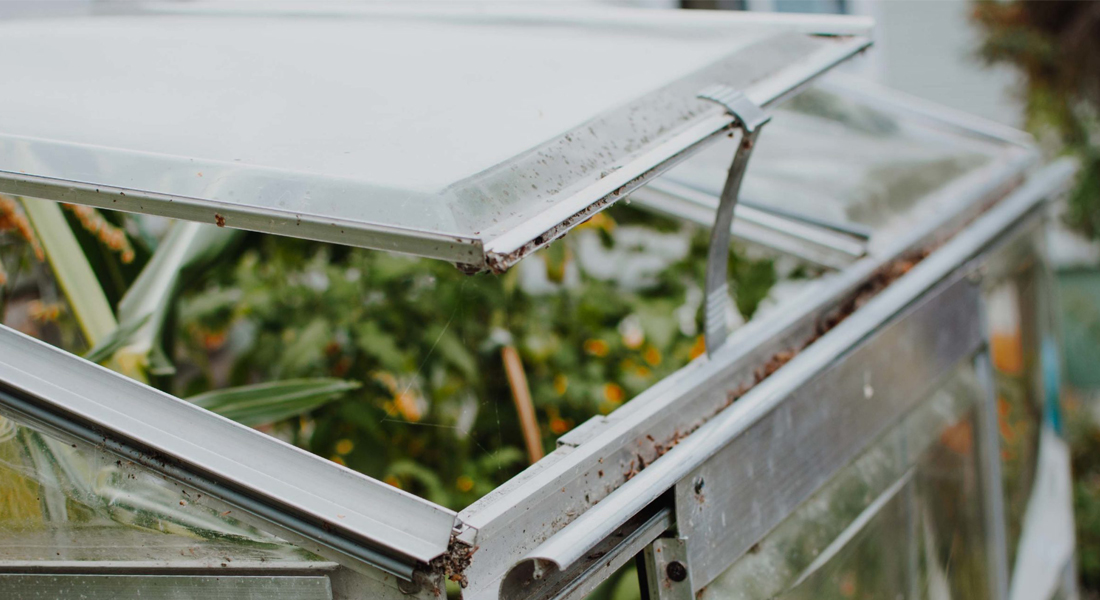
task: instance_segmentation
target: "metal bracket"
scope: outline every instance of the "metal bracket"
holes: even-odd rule
[[[709,356],[724,344],[729,333],[726,315],[729,305],[728,278],[727,274],[732,221],[743,177],[761,128],[772,118],[742,93],[725,85],[716,85],[699,92],[698,97],[722,105],[735,119],[734,125],[742,130],[742,138],[734,156],[720,198],[710,239],[706,275],[706,306],[704,320],[706,349]]]
[[[645,549],[643,557],[645,565],[646,588],[649,592],[649,597],[642,600],[694,600],[693,583],[687,557],[686,539],[665,537],[656,539]]]

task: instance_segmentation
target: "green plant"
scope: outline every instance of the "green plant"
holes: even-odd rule
[[[1055,151],[1075,156],[1081,163],[1077,186],[1069,196],[1068,222],[1093,238],[1100,237],[1100,3],[1084,1],[1049,2],[1030,0],[999,1],[983,0],[974,5],[974,20],[983,31],[985,37],[979,51],[981,57],[990,64],[1007,64],[1016,68],[1023,77],[1021,95],[1024,102],[1028,129]]]
[[[21,256],[12,278],[38,278],[40,291],[15,295],[18,302],[46,302],[56,314],[33,327],[66,348],[362,472],[455,508],[469,504],[521,470],[528,463],[500,352],[506,345],[517,348],[530,389],[544,449],[551,450],[557,437],[594,415],[606,414],[703,352],[699,315],[707,232],[619,207],[598,216],[504,276],[463,275],[451,265],[385,253],[241,232],[190,223],[175,223],[161,236],[148,234],[143,219],[112,213],[78,215],[44,201],[24,200],[38,235],[19,235],[18,213],[4,235],[6,255]],[[730,267],[740,313],[750,316],[777,277],[771,262],[732,252]],[[27,251],[40,241],[51,261],[52,275],[38,269]],[[125,231],[129,250],[122,250],[116,233]]]
[[[38,306],[31,319],[53,323],[61,330],[75,326],[79,332],[62,336],[71,350],[94,345],[88,356],[135,379],[146,381],[151,372],[148,357],[160,349],[165,317],[170,310],[184,273],[224,254],[228,239],[237,234],[203,235],[187,223],[173,230],[147,263],[119,303],[122,320],[118,321],[88,254],[96,257],[101,267],[114,258],[109,252],[119,252],[118,260],[130,264],[137,254],[123,232],[92,209],[84,208],[72,211],[86,236],[82,243],[58,204],[23,198],[21,213],[12,200],[0,197],[1,230],[17,235],[38,260],[48,259],[52,272],[51,283],[65,295],[65,305],[75,317],[75,322],[63,322],[59,306],[46,310],[39,298],[29,302]],[[99,506],[100,495],[92,491],[112,467],[94,466],[60,442],[30,430],[17,429],[23,455],[40,483],[38,493],[5,495],[7,501],[17,504],[3,510],[14,515],[37,515],[42,520],[69,522],[69,505]],[[249,425],[262,425],[308,412],[359,386],[357,382],[327,378],[269,382],[263,385],[213,390],[192,399],[199,405]],[[120,523],[165,523],[177,519],[174,499],[149,487],[143,494],[141,510],[107,505],[107,516]],[[0,416],[0,430],[17,430],[14,425]],[[13,285],[19,274],[4,272],[4,283]],[[15,489],[26,488],[25,481],[4,481]],[[5,290],[5,312],[10,307],[12,290]],[[108,271],[118,276],[124,272],[117,265]],[[29,503],[42,503],[37,512]],[[107,254],[94,254],[97,249],[107,249]]]
[[[277,378],[351,377],[364,382],[363,387],[298,419],[279,422],[268,431],[330,459],[453,508],[464,507],[527,466],[521,433],[501,357],[501,347],[515,345],[522,358],[545,448],[551,450],[557,437],[594,415],[608,413],[703,352],[699,324],[707,232],[645,215],[625,206],[606,212],[505,275],[464,275],[448,264],[373,251],[267,236],[251,236],[238,256],[211,267],[203,284],[185,291],[179,308],[175,392],[187,395],[226,385],[243,385]],[[749,316],[777,278],[770,259],[752,260],[732,252],[731,269],[743,315]],[[643,263],[650,267],[623,275]]]

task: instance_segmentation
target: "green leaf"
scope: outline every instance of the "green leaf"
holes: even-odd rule
[[[425,337],[425,343],[433,340],[436,350],[448,363],[456,368],[469,379],[476,380],[478,376],[478,366],[474,356],[451,329],[434,328],[430,335]]]
[[[122,347],[132,335],[148,321],[151,315],[147,314],[140,319],[135,321],[124,323],[112,331],[105,337],[92,349],[85,353],[84,358],[90,361],[100,363],[112,357],[118,349]]]
[[[407,478],[418,484],[422,487],[424,497],[433,502],[446,504],[450,496],[439,476],[429,468],[422,465],[411,459],[404,459],[393,462],[387,470],[388,475]]]
[[[324,349],[332,336],[328,321],[319,317],[310,322],[307,326],[297,332],[290,343],[284,347],[276,368],[276,372],[291,375],[302,373],[323,360],[324,356]]]
[[[101,342],[117,325],[114,313],[94,272],[58,204],[50,201],[26,198],[21,198],[24,209],[36,233],[59,284],[64,293],[88,343],[93,346]]]
[[[311,411],[360,386],[359,382],[329,378],[288,380],[216,390],[188,398],[192,403],[245,425],[254,426],[275,422]]]
[[[375,359],[385,368],[398,373],[406,368],[406,358],[394,337],[386,332],[374,321],[365,321],[356,326],[356,345],[363,353]]]
[[[100,346],[110,343],[114,348],[110,355],[123,351],[129,355],[121,361],[125,364],[140,364],[148,370],[151,354],[158,343],[168,311],[183,282],[185,276],[219,258],[230,245],[242,235],[241,231],[188,222],[176,222],[138,277],[119,303],[120,331],[110,338],[99,341],[89,353],[98,356],[106,351]],[[174,371],[165,354],[161,352],[157,357],[156,372],[161,373]]]

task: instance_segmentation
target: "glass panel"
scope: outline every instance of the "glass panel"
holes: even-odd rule
[[[1037,227],[1012,241],[989,259],[984,287],[991,355],[998,406],[1009,562],[1010,570],[1014,568],[1023,523],[1036,479],[1041,425],[1044,419],[1045,391],[1043,362],[1052,358],[1043,356],[1043,340],[1051,337],[1049,288],[1050,275],[1042,258],[1043,229]]]
[[[35,561],[138,561],[177,566],[236,567],[259,563],[312,561],[322,559],[236,520],[231,511],[198,492],[165,479],[146,468],[79,441],[58,438],[5,417],[0,417],[0,540],[0,563]]]
[[[981,512],[977,486],[977,460],[973,442],[974,404],[981,395],[974,370],[968,362],[947,379],[931,397],[883,436],[701,593],[702,600],[727,600],[827,598],[982,598],[987,596]]]
[[[933,599],[944,598],[977,599],[990,597],[983,514],[980,492],[975,437],[976,414],[972,410],[967,418],[941,431],[938,438],[920,458],[916,470],[916,514],[911,517],[918,523],[916,540],[918,569],[915,579],[917,597]]]
[[[399,236],[409,252],[479,264],[480,240],[490,240],[590,186],[602,185],[592,202],[656,165],[632,163],[663,143],[685,144],[673,138],[716,113],[716,106],[694,97],[701,88],[718,83],[758,92],[757,102],[767,102],[797,70],[816,75],[864,42],[795,32],[782,23],[623,12],[555,11],[549,14],[470,8],[430,11],[371,6],[279,9],[260,6],[165,7],[146,13],[0,23],[0,68],[12,93],[0,99],[0,114],[21,116],[4,121],[0,149],[2,171],[37,176],[38,194],[74,201],[391,250]],[[534,238],[584,206],[549,218]],[[67,182],[62,191],[41,179]]]
[[[328,577],[286,577],[256,576],[234,577],[155,575],[22,575],[0,574],[0,589],[16,600],[47,598],[55,600],[115,600],[121,598],[139,598],[143,600],[192,600],[199,597],[208,600],[331,600],[333,594]]]
[[[742,201],[837,223],[854,223],[879,229],[912,207],[916,201],[984,165],[1006,149],[1004,145],[937,128],[925,120],[914,122],[821,87],[801,93],[775,112],[775,116],[762,135],[742,188]],[[669,172],[668,179],[716,195],[721,191],[736,141],[727,139]]]

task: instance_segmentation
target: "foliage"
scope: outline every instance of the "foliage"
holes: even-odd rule
[[[335,379],[304,379],[273,382],[206,392],[189,398],[190,402],[246,425],[263,425],[296,416],[317,408],[348,391],[358,388],[359,383]]]
[[[1090,408],[1091,402],[1084,402],[1076,398],[1071,398],[1064,404],[1066,412],[1067,435],[1071,451],[1071,467],[1073,474],[1073,495],[1078,573],[1082,588],[1094,597],[1100,588],[1100,426]]]
[[[244,251],[210,269],[205,284],[185,292],[179,313],[176,393],[187,395],[223,386],[299,377],[348,377],[365,382],[363,387],[303,418],[280,423],[269,431],[318,454],[451,507],[463,507],[526,467],[518,420],[502,364],[500,348],[513,344],[522,356],[546,449],[552,449],[555,438],[596,414],[606,414],[702,352],[699,323],[707,232],[643,216],[628,207],[601,215],[506,275],[464,275],[447,263],[271,236],[251,236]],[[738,284],[738,306],[748,316],[776,279],[770,260],[751,260],[731,252],[732,275]]]
[[[1079,160],[1080,168],[1077,184],[1068,199],[1067,222],[1092,238],[1100,238],[1100,2],[1051,2],[1031,1],[995,2],[986,0],[975,4],[974,20],[984,30],[985,39],[979,53],[987,62],[1008,64],[1017,68],[1023,76],[1022,95],[1025,103],[1027,126],[1041,141]],[[1100,429],[1095,424],[1095,419],[1073,401],[1067,405],[1074,483],[1074,501],[1079,575],[1082,588],[1093,595],[1100,589],[1100,461]]]
[[[451,507],[463,508],[527,466],[516,410],[500,356],[504,346],[518,349],[529,382],[545,449],[552,449],[557,437],[594,415],[608,413],[703,352],[700,326],[707,231],[618,207],[599,215],[505,275],[464,275],[448,263],[180,222],[154,236],[144,218],[114,213],[55,211],[50,203],[25,200],[34,210],[48,205],[56,237],[67,232],[65,250],[46,244],[72,268],[67,276],[98,283],[109,308],[96,311],[102,325],[89,332],[87,323],[72,318],[88,311],[82,294],[65,294],[59,279],[41,268],[37,237],[14,203],[0,229],[0,258],[14,269],[8,283],[5,321],[231,418],[261,429],[332,460]],[[749,317],[777,279],[771,260],[731,252],[730,271],[740,316]],[[14,322],[29,305],[36,316]]]
[[[1081,170],[1076,188],[1070,195],[1068,217],[1069,223],[1093,238],[1100,237],[1100,3],[1083,1],[1049,2],[1031,0],[1006,2],[984,0],[975,4],[974,21],[984,30],[985,38],[980,50],[981,57],[990,64],[1006,63],[1016,67],[1024,77],[1023,98],[1025,102],[1028,130],[1080,160]]]

